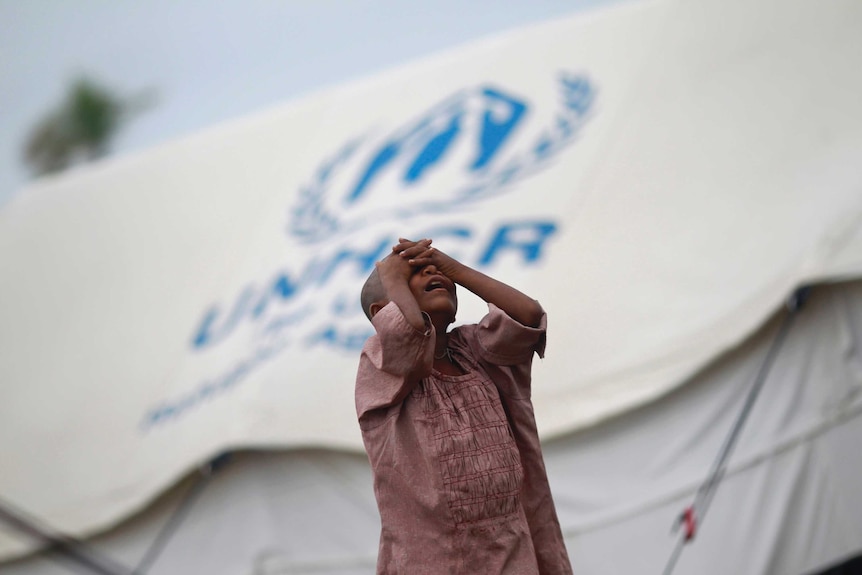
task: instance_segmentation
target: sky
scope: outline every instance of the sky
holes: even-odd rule
[[[30,175],[20,155],[31,126],[60,103],[69,81],[83,74],[124,96],[150,90],[156,95],[155,105],[126,125],[113,145],[114,154],[132,153],[301,96],[324,87],[333,86],[504,31],[607,5],[620,0],[347,0],[139,0],[40,0],[34,1],[0,0],[0,207],[29,183]]]

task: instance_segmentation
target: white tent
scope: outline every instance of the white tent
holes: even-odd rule
[[[175,481],[219,452],[241,449],[302,448],[294,452],[243,452],[212,480],[152,572],[366,573],[373,570],[377,518],[351,403],[357,348],[369,330],[354,301],[362,278],[397,235],[432,236],[441,248],[518,286],[543,302],[550,315],[548,358],[534,367],[534,404],[545,435],[549,472],[573,564],[588,573],[653,572],[661,568],[674,541],[666,531],[707,471],[775,331],[769,319],[796,285],[862,277],[862,119],[856,96],[862,88],[862,6],[852,1],[683,2],[656,0],[518,31],[307,99],[170,145],[34,185],[0,212],[0,381],[0,497],[71,536],[87,537],[127,565],[133,565],[184,490]],[[678,573],[809,573],[862,552],[861,462],[851,450],[860,430],[860,287],[849,282],[817,288],[776,361],[704,527],[679,563]],[[51,572],[45,557],[18,559],[37,543],[9,528],[0,531],[0,549],[9,572]],[[477,318],[479,302],[463,301],[460,319]]]
[[[862,430],[862,282],[816,287],[775,361],[724,480],[698,534],[683,552],[675,573],[801,574],[818,572],[862,552],[862,491],[858,487],[862,464],[857,452]],[[678,389],[662,399],[601,424],[546,442],[545,454],[557,506],[575,572],[595,574],[660,573],[669,558],[674,540],[669,534],[672,521],[693,498],[774,339],[779,322],[776,317],[738,347],[722,355]],[[149,573],[362,574],[373,573],[379,524],[367,461],[361,454],[315,450],[285,452],[243,452],[236,455],[206,483],[195,472],[142,513],[88,543],[94,549],[132,567],[138,563],[184,501],[192,503]],[[4,574],[66,573],[71,562],[56,552],[5,565]],[[205,485],[197,498],[189,499],[194,485]]]

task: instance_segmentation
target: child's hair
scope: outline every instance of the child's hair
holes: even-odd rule
[[[370,321],[372,318],[370,308],[372,304],[386,300],[386,295],[376,267],[372,271],[362,287],[360,299],[363,311]]]

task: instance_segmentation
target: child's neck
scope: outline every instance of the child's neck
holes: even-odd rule
[[[449,336],[445,329],[449,326],[444,326],[443,329],[436,329],[435,325],[436,336],[435,349],[435,358],[440,356],[445,352],[448,347],[448,342]]]
[[[435,346],[435,355],[443,354],[448,346],[448,341],[449,337],[448,332],[448,328],[450,324],[449,318],[441,318],[432,316],[431,321],[434,326],[436,339]]]
[[[449,322],[439,326],[435,324],[436,339],[435,343],[434,360],[434,369],[441,373],[455,376],[462,375],[466,373],[462,367],[453,359],[452,351],[448,348],[449,336],[447,332]]]

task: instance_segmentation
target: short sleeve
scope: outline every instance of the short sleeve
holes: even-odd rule
[[[420,379],[430,373],[433,361],[435,334],[429,318],[425,316],[427,329],[423,332],[416,329],[407,322],[397,305],[390,302],[371,319],[377,333],[366,341],[360,359],[356,383],[356,401],[357,415],[361,418],[364,413],[402,401]]]
[[[513,365],[529,361],[534,353],[544,358],[546,340],[547,316],[543,313],[539,326],[535,328],[524,325],[511,317],[495,305],[489,303],[489,312],[477,325],[476,337],[484,358],[491,363],[498,365]]]

